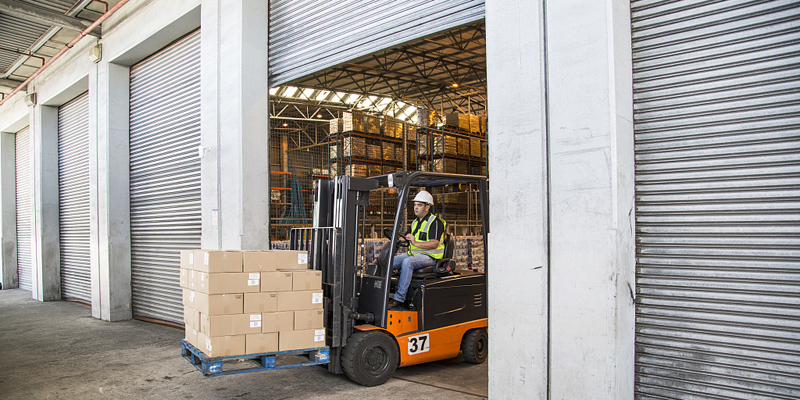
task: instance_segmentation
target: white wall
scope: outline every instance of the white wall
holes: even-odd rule
[[[634,256],[632,91],[629,4],[621,0],[587,2],[576,0],[547,0],[540,2],[487,0],[487,60],[490,107],[489,138],[492,225],[489,243],[490,353],[490,396],[500,398],[619,399],[633,398],[634,350]]]
[[[24,96],[17,96],[8,100],[0,110],[0,248],[3,252],[0,256],[0,281],[4,290],[18,287],[16,220],[16,188],[15,133],[29,125],[29,108],[24,102]]]

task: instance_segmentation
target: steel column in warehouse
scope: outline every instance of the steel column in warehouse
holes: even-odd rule
[[[637,263],[636,360],[635,390],[637,398],[794,399],[800,397],[800,162],[800,4],[796,1],[738,1],[700,1],[666,2],[632,1],[636,176]]]
[[[90,240],[89,160],[88,133],[89,126],[88,109],[88,92],[77,97],[59,108],[58,115],[59,192],[59,221],[60,273],[62,298],[91,303]]]
[[[416,39],[463,25],[482,20],[485,14],[484,0],[450,0],[442,1],[412,0],[400,2],[386,0],[363,2],[344,2],[322,7],[317,0],[270,2],[269,42],[270,86],[273,87],[326,68]],[[309,35],[307,30],[297,27],[307,27],[313,31],[313,35]]]
[[[200,144],[200,32],[196,31],[153,55],[132,67],[130,73],[130,176],[132,304],[134,317],[152,318],[183,324],[182,292],[179,283],[179,250],[199,248],[201,239],[200,186],[200,162],[197,149]]]
[[[15,157],[16,215],[17,261],[19,288],[30,291],[32,282],[32,229],[31,225],[32,219],[32,206],[33,178],[31,160],[31,141],[30,128],[26,127],[15,134]]]

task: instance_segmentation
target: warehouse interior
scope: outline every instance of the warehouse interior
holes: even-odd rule
[[[2,242],[0,308],[25,330],[25,314],[57,303],[89,305],[69,310],[78,336],[82,318],[93,317],[93,329],[113,321],[184,326],[185,320],[179,277],[180,249],[288,249],[291,228],[311,226],[314,180],[343,175],[366,177],[407,169],[490,176],[491,233],[481,224],[476,187],[456,185],[434,191],[437,207],[460,244],[455,258],[459,267],[488,273],[490,355],[477,375],[488,375],[488,396],[502,398],[795,398],[800,396],[797,276],[798,123],[800,3],[791,0],[534,2],[484,0],[338,2],[333,8],[311,1],[109,0],[0,0],[0,231]],[[389,188],[368,199],[360,248],[366,261],[373,260],[398,198]]]

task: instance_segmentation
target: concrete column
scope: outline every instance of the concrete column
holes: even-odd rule
[[[60,273],[59,215],[58,143],[58,107],[37,105],[33,109],[30,124],[33,149],[32,153],[34,176],[33,188],[34,218],[33,224],[32,297],[40,301],[61,300]]]
[[[551,211],[551,333],[551,397],[556,398],[633,398],[634,364],[634,312],[633,297],[635,281],[633,124],[632,107],[632,65],[629,2],[621,0],[593,2],[547,0],[547,34],[551,185],[550,207]]]
[[[238,0],[221,3],[217,0],[204,0],[201,5],[202,93],[201,144],[208,149],[201,162],[202,247],[212,249],[265,249],[268,243],[269,194],[268,189],[268,103],[267,60],[268,4],[259,0]]]
[[[629,3],[621,0],[606,0],[590,4],[576,0],[544,0],[535,2],[487,0],[487,59],[491,118],[489,127],[492,227],[489,242],[489,289],[491,337],[490,396],[501,398],[633,398],[634,353],[634,257],[632,93]],[[544,239],[540,233],[541,227],[548,228]]]
[[[0,283],[4,289],[18,288],[18,282],[16,224],[16,194],[15,133],[0,133],[0,246],[2,246],[2,254],[0,258]]]
[[[89,158],[90,162],[91,248],[92,315],[103,320],[116,321],[132,318],[131,299],[131,263],[129,185],[129,68],[103,61],[89,71],[89,109],[90,121]]]
[[[487,54],[489,113],[488,151],[491,182],[490,193],[490,232],[488,238],[489,369],[489,393],[491,398],[526,399],[542,399],[547,397],[547,313],[548,309],[547,178],[544,47],[542,34],[543,12],[541,1],[486,1]]]

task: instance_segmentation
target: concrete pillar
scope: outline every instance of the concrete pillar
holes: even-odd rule
[[[633,398],[634,357],[634,257],[632,93],[629,3],[621,0],[607,0],[590,4],[576,0],[547,0],[532,2],[496,0],[487,2],[487,60],[491,114],[489,130],[492,222],[489,243],[489,288],[491,339],[490,396],[500,398]]]
[[[486,10],[489,116],[488,150],[491,182],[490,193],[490,232],[488,238],[489,372],[489,393],[491,398],[526,399],[542,399],[547,397],[547,318],[548,304],[547,189],[546,122],[545,115],[542,5],[541,1],[486,1]]]
[[[34,174],[33,191],[34,215],[33,226],[32,297],[40,301],[61,300],[60,273],[59,217],[58,140],[58,107],[38,105],[33,108],[30,124],[33,147],[33,168]]]
[[[268,244],[269,195],[268,190],[268,79],[267,60],[268,4],[259,0],[238,0],[221,3],[217,1],[203,0],[201,7],[201,35],[202,89],[201,146],[208,149],[201,162],[202,247],[212,249],[265,249]]]
[[[131,260],[129,186],[129,67],[102,61],[90,69],[89,84],[89,140],[90,180],[91,267],[92,315],[103,320],[116,321],[132,318],[131,299]]]
[[[18,282],[16,224],[16,194],[15,133],[0,133],[0,245],[2,249],[2,255],[0,255],[0,283],[4,289],[18,288]]]

